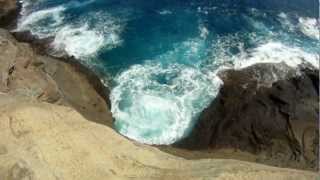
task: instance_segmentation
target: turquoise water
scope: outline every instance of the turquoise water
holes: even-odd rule
[[[111,79],[111,92],[112,112],[115,119],[114,127],[120,133],[139,142],[150,144],[171,144],[186,136],[192,129],[200,112],[215,98],[223,82],[216,75],[219,70],[229,68],[242,68],[256,63],[271,62],[283,62],[290,66],[295,67],[299,64],[306,62],[318,68],[319,61],[317,55],[320,49],[317,23],[315,19],[281,12],[264,11],[251,8],[240,8],[199,1],[168,1],[116,0],[92,0],[84,1],[40,0],[38,1],[23,1],[23,9],[18,25],[17,31],[28,30],[40,38],[55,37],[50,49],[53,55],[58,56],[66,53],[75,57],[88,66],[100,76],[103,82]]]

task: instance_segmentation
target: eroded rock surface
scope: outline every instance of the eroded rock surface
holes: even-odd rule
[[[319,138],[318,120],[319,118],[319,71],[308,66],[304,65],[297,70],[289,67],[284,64],[260,64],[240,70],[230,70],[220,73],[220,77],[224,80],[224,84],[218,96],[207,109],[205,109],[201,115],[198,123],[190,136],[177,144],[177,146],[192,149],[218,149],[229,148],[248,152],[259,155],[264,154],[259,161],[275,165],[289,167],[312,169],[316,170],[318,166]]]
[[[16,0],[0,0],[0,25],[2,26],[6,26],[10,25],[10,22],[14,21],[14,20],[18,14],[18,10],[17,12],[18,6],[16,5],[18,5]]]
[[[317,178],[317,173],[288,169],[282,169],[251,163],[233,160],[208,159],[202,160],[187,160],[162,152],[155,148],[135,143],[123,137],[107,126],[101,125],[111,121],[111,116],[104,95],[95,91],[99,88],[96,77],[84,75],[80,68],[49,57],[37,54],[29,44],[17,42],[7,31],[0,29],[0,146],[0,180],[36,180],[40,179],[67,180],[88,179],[92,180],[109,179],[162,179],[186,180],[190,179],[241,180],[268,180],[273,179],[308,180]],[[310,147],[307,143],[312,143],[313,139],[303,140],[304,147]],[[314,136],[313,131],[304,132],[304,137]],[[312,148],[307,148],[306,152],[313,154]],[[95,82],[93,87],[91,82]]]
[[[91,82],[99,83],[97,77],[90,76],[90,77],[82,73],[80,68],[47,56],[37,54],[29,44],[17,42],[14,38],[7,30],[0,29],[0,50],[1,54],[0,59],[0,92],[9,94],[12,96],[18,96],[26,99],[45,102],[62,105],[72,106],[86,117],[91,120],[99,123],[106,124],[111,126],[112,122],[112,118],[108,106],[107,99],[101,96],[92,85]]]
[[[69,180],[88,179],[93,180],[110,179],[114,180],[118,179],[175,180],[203,179],[226,180],[268,180],[273,179],[282,180],[305,180],[316,179],[317,173],[288,169],[283,169],[234,160],[209,159],[199,160],[188,160],[164,153],[156,148],[136,143],[124,138],[109,127],[89,121],[71,107],[62,106],[40,102],[32,102],[5,94],[0,94],[0,143],[6,150],[0,156],[0,180],[44,180]]]
[[[11,12],[9,11],[13,11],[17,8],[16,3],[17,5],[16,0],[0,0],[0,17],[2,17],[8,14],[9,13]]]

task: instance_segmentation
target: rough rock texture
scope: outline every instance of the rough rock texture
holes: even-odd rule
[[[72,108],[52,104],[26,101],[5,93],[0,95],[0,180],[51,180],[73,180],[86,179],[95,180],[108,179],[112,180],[121,179],[133,179],[186,180],[190,179],[239,180],[268,180],[272,179],[283,180],[308,180],[315,179],[317,174],[311,172],[277,168],[234,160],[187,160],[167,154],[155,148],[135,143],[121,136],[109,127],[88,121]]]
[[[110,128],[99,123],[111,122],[111,115],[108,109],[108,104],[102,97],[106,96],[108,92],[104,93],[98,92],[103,90],[94,75],[83,75],[84,68],[76,64],[71,65],[55,59],[37,54],[28,44],[18,42],[6,31],[0,29],[0,180],[7,180],[69,180],[88,179],[93,180],[110,179],[114,180],[119,179],[164,179],[185,180],[189,179],[242,180],[268,180],[272,179],[287,180],[308,180],[317,178],[317,173],[287,169],[281,169],[257,164],[233,160],[187,160],[164,153],[155,148],[132,142],[118,134]]]
[[[0,91],[11,95],[29,99],[62,105],[72,106],[86,117],[91,120],[99,123],[106,124],[111,126],[112,122],[111,114],[109,110],[107,101],[98,94],[96,90],[91,84],[91,82],[99,81],[97,77],[87,76],[82,73],[80,67],[73,66],[64,62],[46,56],[42,56],[35,53],[29,44],[17,42],[6,30],[0,29],[0,50],[1,54],[0,59]]]
[[[218,96],[207,109],[205,109],[201,115],[198,123],[189,137],[177,144],[177,146],[192,149],[219,149],[228,148],[241,150],[256,154],[263,155],[259,161],[270,164],[282,166],[317,170],[318,165],[319,139],[318,118],[319,120],[319,71],[309,67],[302,67],[298,70],[293,69],[283,64],[260,64],[240,70],[230,70],[220,73],[220,77],[224,80],[224,84]]]
[[[0,0],[0,17],[7,15],[7,14],[16,9],[16,0]]]
[[[89,83],[87,78],[70,65],[48,57],[36,54],[29,45],[17,42],[6,30],[0,30],[0,72],[1,77],[0,96],[0,180],[36,180],[49,179],[59,180],[88,179],[92,180],[109,179],[162,179],[189,179],[242,180],[281,179],[304,180],[314,179],[317,174],[310,172],[275,168],[257,164],[233,160],[187,160],[164,153],[156,148],[135,143],[123,137],[107,126],[92,122],[110,117],[107,109],[107,105]],[[96,107],[105,107],[100,112]]]
[[[17,1],[15,0],[0,0],[0,25],[8,25],[11,20],[15,17],[16,17],[18,13],[17,10]]]

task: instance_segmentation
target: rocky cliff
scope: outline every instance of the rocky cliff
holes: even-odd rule
[[[6,30],[0,30],[0,70],[1,74],[0,99],[0,179],[8,180],[65,179],[146,179],[218,179],[279,179],[308,180],[316,177],[316,173],[295,170],[275,168],[251,163],[233,160],[187,160],[167,154],[155,148],[135,143],[123,137],[107,126],[92,121],[112,119],[107,106],[101,97],[89,83],[85,76],[69,65],[52,58],[36,54],[28,44],[17,42]]]
[[[196,126],[190,136],[178,143],[176,146],[191,149],[231,149],[249,152],[258,156],[257,161],[285,167],[305,168],[317,170],[319,162],[318,156],[319,148],[319,77],[319,71],[308,65],[301,65],[298,69],[289,67],[285,64],[259,64],[240,70],[228,70],[219,74],[224,82],[224,84],[217,98],[212,102],[210,106],[203,111]]]
[[[108,107],[108,102],[96,91],[98,86],[92,86],[92,83],[100,80],[90,73],[86,74],[83,73],[83,68],[66,63],[58,59],[53,59],[47,56],[43,56],[36,53],[30,45],[25,43],[18,43],[8,31],[0,29],[0,52],[2,52],[0,58],[0,91],[9,94],[13,96],[17,96],[33,100],[68,106],[72,106],[86,117],[91,120],[99,123],[111,125],[112,121],[111,114],[107,107]]]
[[[216,159],[188,160],[165,153],[156,148],[133,142],[123,137],[110,128],[112,121],[112,117],[108,107],[108,101],[106,97],[109,90],[102,88],[98,78],[84,67],[75,63],[65,63],[66,59],[57,59],[38,53],[30,44],[18,42],[7,30],[0,29],[0,180],[22,180],[53,179],[57,180],[88,179],[92,180],[109,179],[173,179],[177,180],[182,179],[249,180],[268,180],[273,179],[308,180],[317,178],[317,174],[312,172],[277,168],[258,164],[235,160]],[[2,10],[8,7],[6,3],[15,1],[1,0],[0,13],[5,14],[14,10],[6,11]],[[204,115],[203,121],[208,121],[212,127],[211,116],[213,112],[207,112],[208,116]],[[213,142],[212,137],[207,141],[202,141],[207,145],[213,145],[207,142]],[[308,150],[311,159],[314,153]],[[232,137],[230,133],[226,133],[225,137]],[[314,142],[309,139],[305,143]],[[307,134],[306,137],[314,137]]]
[[[0,0],[0,26],[9,26],[12,21],[18,14],[18,4],[16,0]]]

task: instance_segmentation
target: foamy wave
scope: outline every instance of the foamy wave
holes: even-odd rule
[[[72,8],[78,8],[94,2],[94,0],[81,2],[75,1],[71,1],[63,5],[42,10],[38,10],[33,12],[29,12],[33,5],[28,1],[24,1],[24,10],[18,24],[16,31],[24,31],[29,30],[32,34],[37,36],[40,38],[55,37],[52,47],[54,55],[58,55],[62,53],[66,53],[75,57],[80,58],[94,55],[102,48],[112,49],[113,48],[120,45],[122,41],[120,37],[123,27],[123,23],[109,14],[101,11],[84,14],[71,22],[64,22],[64,12]]]
[[[62,6],[58,6],[58,7],[51,8],[43,10],[36,11],[24,16],[23,15],[21,19],[19,19],[16,31],[23,31],[30,30],[33,34],[37,35],[41,38],[52,36],[56,29],[57,28],[63,23],[64,18],[62,13],[65,9],[66,8]],[[41,21],[47,25],[38,25],[36,24],[41,23]]]
[[[283,12],[282,12],[279,14],[278,15],[279,20],[283,27],[290,31],[294,31],[295,30],[295,26],[293,24],[289,19],[288,15]]]
[[[297,16],[290,17],[286,14],[282,12],[278,15],[280,23],[282,24],[282,26],[288,30],[294,32],[292,31],[300,32],[309,37],[313,39],[315,39],[319,40],[320,38],[320,32],[319,23],[317,19],[316,18],[302,17],[295,17]]]
[[[103,35],[91,30],[89,30],[88,25],[84,25],[80,27],[78,27],[66,26],[59,30],[56,35],[53,43],[52,43],[54,51],[57,52],[62,52],[64,51],[73,56],[77,58],[78,58],[94,54],[95,53],[104,45],[104,39]]]
[[[200,24],[198,28],[200,33],[200,37],[204,39],[206,39],[207,38],[209,34],[209,30],[202,24]]]
[[[122,73],[115,79],[118,84],[112,91],[111,95],[112,107],[112,111],[113,115],[116,120],[115,125],[116,129],[122,134],[143,143],[150,144],[170,144],[175,142],[189,133],[194,123],[194,119],[210,102],[217,93],[221,83],[220,79],[216,76],[213,78],[202,72],[198,69],[192,68],[177,64],[174,64],[167,67],[159,64],[147,64],[141,65],[136,65]]]
[[[320,40],[320,31],[318,21],[314,18],[304,18],[300,17],[299,19],[299,23],[298,25],[300,30],[306,35],[312,38]]]
[[[141,65],[135,65],[126,70],[115,78],[117,84],[111,93],[112,111],[113,115],[116,120],[115,125],[116,129],[122,134],[137,141],[148,144],[171,144],[187,135],[191,130],[196,121],[197,116],[211,101],[217,94],[222,82],[218,77],[215,69],[204,69],[200,67],[202,55],[204,55],[206,50],[205,39],[200,38],[192,38],[176,44],[173,50],[154,58],[156,61],[147,62]],[[201,30],[198,35],[201,36]]]
[[[290,47],[283,44],[279,42],[268,42],[253,49],[246,52],[242,52],[239,56],[234,57],[235,68],[242,68],[250,66],[259,63],[279,63],[283,62],[289,66],[295,68],[302,63],[306,63],[310,64],[316,68],[319,68],[319,58],[317,54],[308,53],[297,47]]]
[[[113,48],[120,45],[122,41],[120,37],[120,34],[123,28],[120,22],[116,22],[116,19],[110,15],[106,13],[100,12],[96,12],[91,14],[86,15],[83,19],[75,24],[77,25],[68,25],[63,27],[56,33],[54,41],[52,44],[54,51],[59,54],[59,52],[64,52],[77,58],[83,58],[94,55],[102,48],[112,49]],[[87,24],[91,22],[99,22],[92,25]]]

